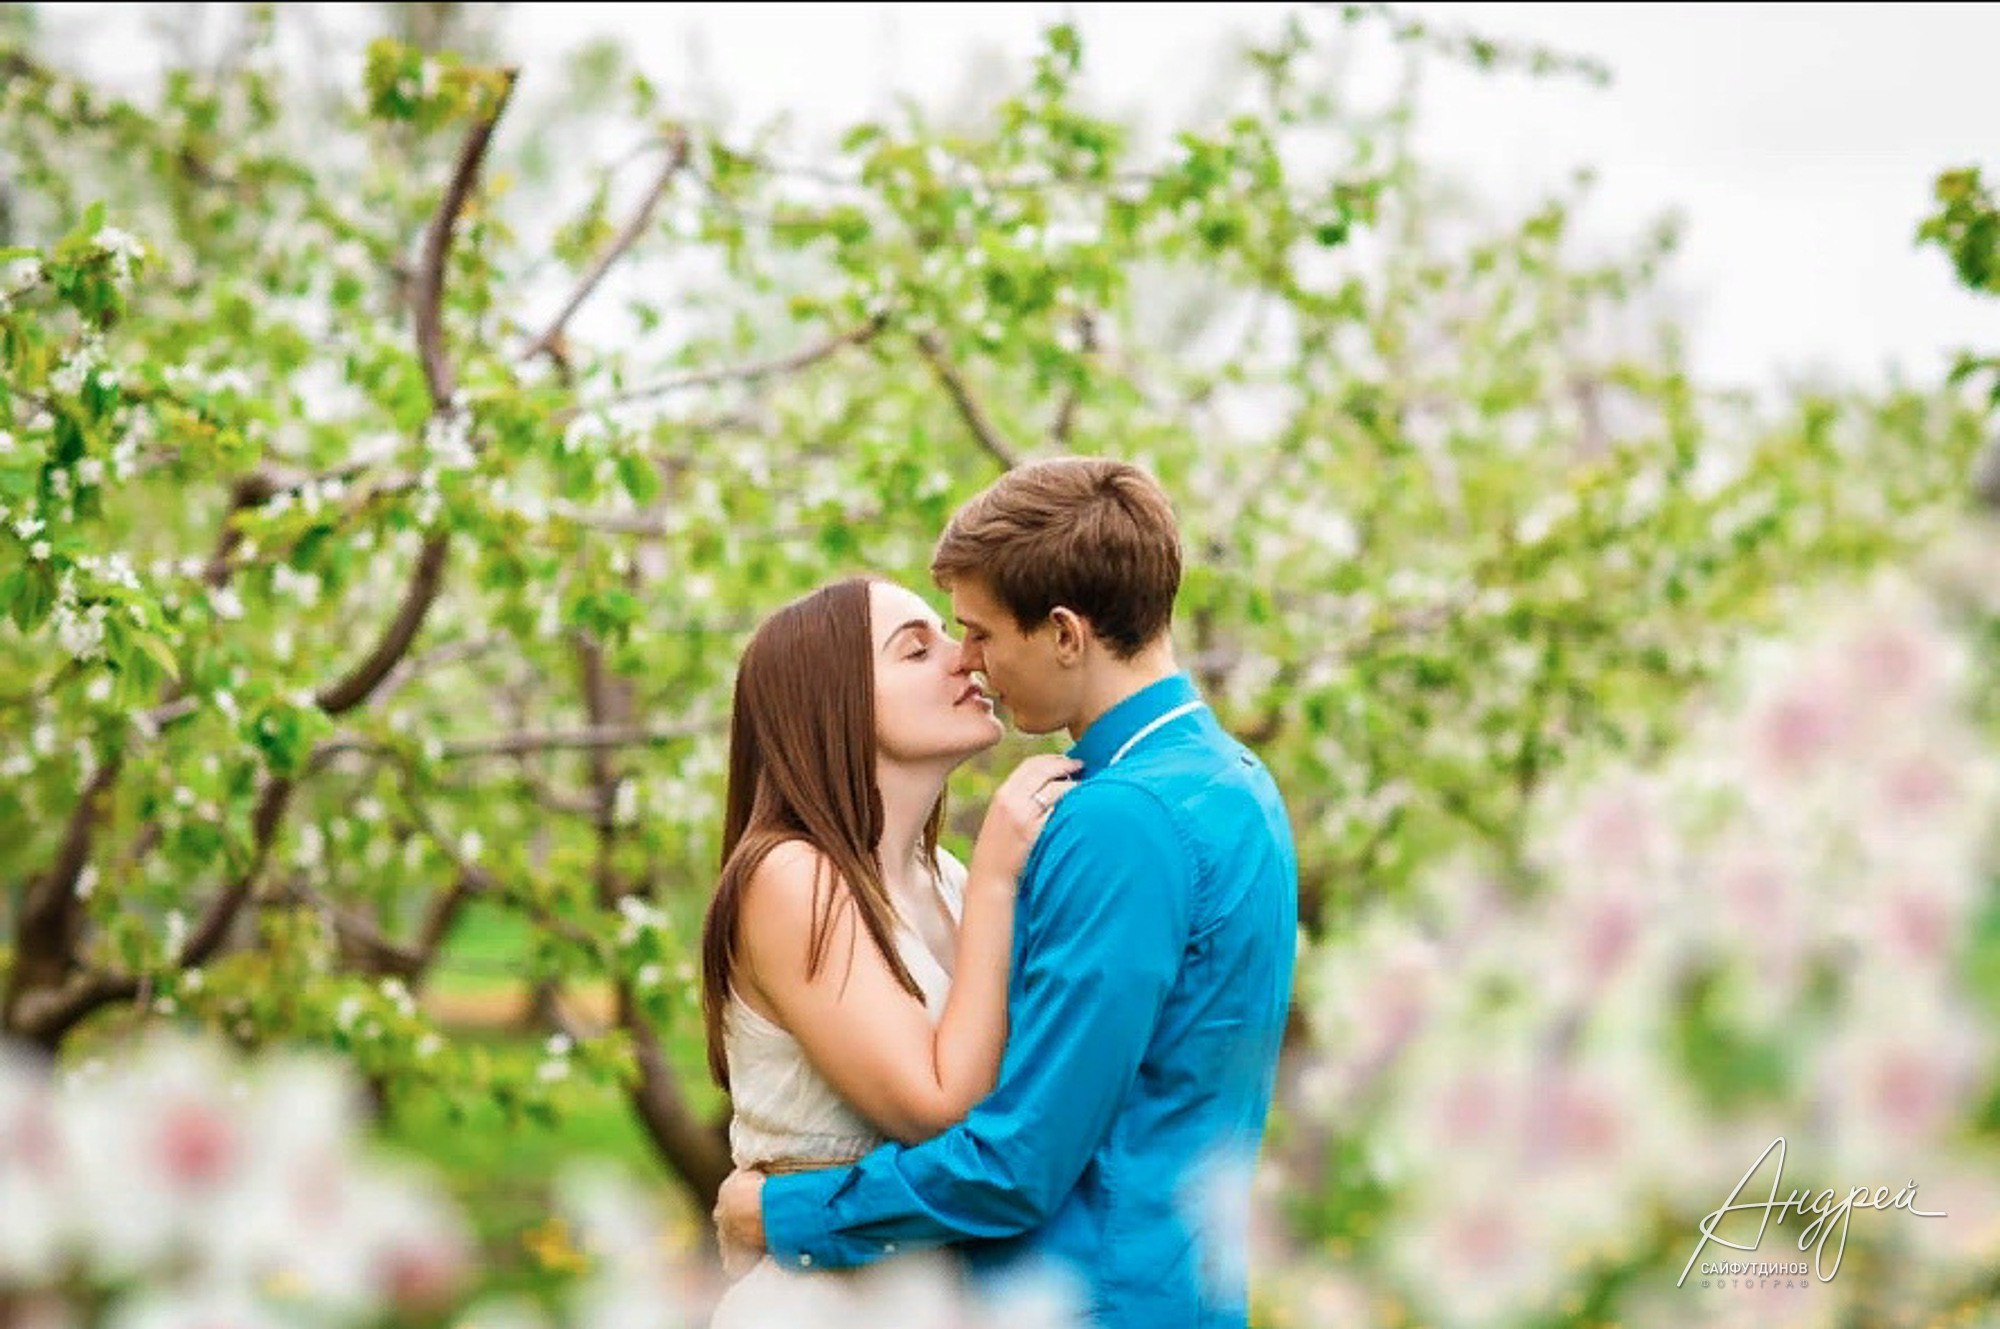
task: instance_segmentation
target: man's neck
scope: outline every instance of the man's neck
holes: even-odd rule
[[[1086,689],[1079,717],[1068,727],[1072,742],[1077,741],[1101,717],[1116,706],[1146,688],[1179,672],[1170,641],[1163,639],[1125,661],[1105,661]]]

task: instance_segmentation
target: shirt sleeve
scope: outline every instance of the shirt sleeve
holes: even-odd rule
[[[1192,858],[1164,804],[1141,786],[1100,777],[1082,784],[1059,804],[1030,855],[1017,912],[1009,1037],[997,1086],[963,1121],[917,1146],[883,1145],[851,1167],[771,1177],[761,1192],[766,1243],[777,1262],[795,1268],[837,1268],[863,1264],[904,1249],[1018,1234],[1042,1223],[1073,1189],[1133,1085],[1167,994],[1176,980],[1189,928],[1194,880]]]

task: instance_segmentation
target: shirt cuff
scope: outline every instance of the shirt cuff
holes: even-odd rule
[[[840,1267],[833,1257],[834,1241],[828,1202],[848,1169],[840,1168],[769,1176],[761,1190],[761,1205],[766,1247],[776,1263],[785,1268],[803,1270]]]

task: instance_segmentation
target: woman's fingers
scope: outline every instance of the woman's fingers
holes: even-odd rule
[[[1011,879],[1017,877],[1050,812],[1075,784],[1071,777],[1082,768],[1079,761],[1053,754],[1042,754],[1026,759],[1002,781],[990,805],[975,851],[977,857],[1001,876]]]
[[[1031,800],[1044,816],[1052,812],[1057,802],[1075,787],[1075,782],[1069,778],[1060,776],[1049,780],[1036,788],[1031,795]]]

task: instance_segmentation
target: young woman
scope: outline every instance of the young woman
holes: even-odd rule
[[[946,779],[959,764],[996,743],[1004,730],[942,623],[918,595],[885,580],[853,579],[831,584],[777,611],[757,630],[740,664],[735,688],[722,871],[703,931],[704,1001],[711,1071],[732,1096],[731,1146],[736,1167],[778,1172],[853,1161],[887,1139],[914,1144],[958,1121],[995,1083],[1003,1046],[1016,879],[1041,825],[1078,763],[1052,755],[1031,757],[1004,781],[988,810],[968,869],[938,847]],[[942,1305],[953,1296],[948,1260],[904,1255],[849,1274],[785,1271],[766,1257],[724,1295],[711,1329],[831,1324]]]

